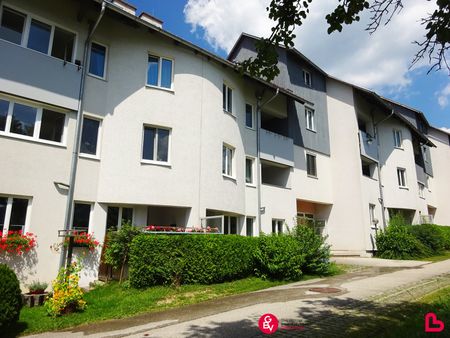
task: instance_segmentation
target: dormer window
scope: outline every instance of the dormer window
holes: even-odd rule
[[[304,70],[303,71],[303,76],[304,84],[309,87],[311,87],[312,86],[311,75],[308,71]]]

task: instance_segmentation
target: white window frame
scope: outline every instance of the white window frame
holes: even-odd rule
[[[317,155],[313,153],[307,152],[306,152],[305,156],[306,172],[308,177],[314,178],[318,178],[317,161]],[[315,170],[316,174],[314,175],[308,173],[308,155],[314,157],[315,159],[314,163],[315,165]]]
[[[305,113],[306,125],[306,129],[307,129],[311,131],[316,132],[315,123],[315,111],[312,109],[308,107],[305,107]],[[311,124],[312,124],[311,126],[309,120],[310,122],[309,116],[311,116]]]
[[[393,129],[394,145],[395,148],[399,149],[403,149],[403,142],[402,131],[398,129]],[[399,144],[398,142],[399,140]]]
[[[221,150],[222,158],[222,165],[221,170],[224,177],[235,179],[235,159],[234,161],[235,155],[235,148],[227,143],[223,143],[222,146],[222,152]],[[230,150],[231,156],[231,160],[228,158],[230,157],[225,155],[225,159],[223,156],[223,148],[228,148],[226,149]],[[228,168],[230,168],[231,172],[232,173],[223,172],[223,164],[225,160],[225,170],[226,172]],[[232,161],[230,166],[228,164],[230,160]],[[228,154],[228,152],[225,153]]]
[[[406,189],[408,189],[407,180],[406,168],[397,168],[397,174],[398,184],[399,188]]]
[[[255,130],[255,112],[254,105],[249,103],[246,103],[245,106],[245,124],[246,128],[251,130]],[[252,122],[252,126],[251,127],[247,125],[247,105],[251,107]]]
[[[29,232],[30,214],[31,214],[32,204],[32,199],[31,197],[19,196],[15,196],[0,194],[0,197],[5,198],[7,198],[7,203],[4,222],[3,233],[0,230],[0,236],[7,237],[10,225],[11,216],[13,201],[14,198],[23,199],[28,200],[28,203],[26,211],[25,224],[23,225],[22,232],[23,233]]]
[[[150,88],[154,88],[173,92],[174,90],[174,68],[175,60],[173,57],[163,56],[158,54],[151,51],[148,51],[147,55],[146,82],[145,86]],[[158,58],[158,74],[157,85],[153,85],[148,83],[148,57],[150,57],[151,56],[157,58]],[[171,84],[170,88],[164,87],[161,86],[162,72],[162,60],[164,59],[170,61],[171,61]]]
[[[71,225],[71,229],[73,229],[73,223],[75,207],[75,204],[81,204],[90,205],[89,221],[87,233],[91,234],[92,233],[93,233],[93,221],[95,203],[93,202],[81,201],[75,200],[73,203],[72,212]]]
[[[222,107],[224,112],[234,116],[233,110],[234,111],[233,107],[234,103],[235,100],[233,98],[234,88],[229,85],[226,81],[223,81],[222,92],[222,105],[223,103],[223,93],[224,85],[226,90],[225,101],[225,107],[226,108]],[[231,90],[231,106],[229,106],[229,101],[228,90]]]
[[[282,219],[273,218],[271,223],[272,229],[271,228],[273,234],[282,234],[284,231],[284,227],[285,221],[286,220]],[[275,222],[276,223],[275,232],[273,232],[273,222]],[[281,221],[281,232],[279,231],[279,227]]]
[[[255,187],[256,186],[255,177],[255,167],[256,159],[255,157],[247,156],[246,155],[245,162],[245,181],[247,186]],[[247,182],[247,160],[250,160],[251,162],[251,170],[252,180],[251,182]]]
[[[235,218],[236,220],[236,233],[234,234],[239,235],[240,233],[239,218],[238,216],[228,215],[224,215],[223,218],[223,234],[227,233],[225,231],[226,228],[228,230],[227,235],[233,235],[233,233],[231,233],[231,218]],[[228,223],[225,221],[228,220]]]
[[[425,193],[424,195],[425,189],[425,185],[423,183],[419,182],[418,183],[418,191],[419,197],[423,199],[425,198]]]
[[[141,163],[146,164],[152,164],[171,167],[171,152],[172,132],[172,128],[163,126],[148,124],[144,124],[142,130],[142,142],[140,150],[141,150],[140,155]],[[147,127],[156,129],[154,141],[153,148],[154,159],[157,155],[158,145],[158,140],[159,134],[157,130],[161,129],[169,131],[168,150],[167,162],[165,161],[161,161],[144,159],[143,157],[145,129]]]
[[[43,54],[58,60],[64,61],[51,55],[52,51],[55,28],[56,27],[60,28],[75,35],[72,56],[72,61],[65,61],[68,63],[75,64],[76,54],[77,56],[78,37],[78,33],[75,31],[63,25],[58,24],[45,18],[41,17],[21,8],[11,4],[8,2],[2,2],[0,6],[0,21],[3,14],[3,9],[5,6],[25,15],[25,20],[22,35],[22,39],[19,45],[23,47],[31,50],[35,52]],[[51,29],[48,48],[47,53],[43,53],[32,49],[27,47],[29,37],[29,33],[32,19],[36,20],[51,26]],[[2,40],[5,41],[9,42],[6,40]]]
[[[87,74],[91,77],[106,81],[107,81],[107,74],[109,55],[109,47],[105,44],[101,43],[97,41],[91,41],[89,45],[89,52],[88,63],[86,64],[87,70]],[[92,46],[93,42],[94,43],[103,47],[105,47],[105,60],[103,72],[104,76],[102,77],[99,76],[95,74],[90,73],[89,69],[90,69],[91,54]]]
[[[6,119],[5,130],[3,131],[0,130],[0,136],[2,136],[19,139],[40,143],[52,145],[60,147],[67,147],[68,120],[68,116],[67,112],[57,108],[40,105],[30,101],[26,100],[20,100],[12,97],[0,95],[0,100],[9,101],[8,111]],[[65,117],[63,131],[61,138],[61,142],[57,142],[39,138],[41,126],[42,115],[44,108],[58,113],[64,114]],[[15,104],[19,104],[28,106],[36,109],[36,117],[34,125],[33,135],[31,136],[14,133],[9,130],[11,129],[12,117]]]
[[[303,80],[304,84],[309,87],[312,87],[312,80],[311,73],[304,69],[302,70]]]
[[[375,216],[375,211],[376,205],[372,203],[369,203],[369,216],[370,226],[372,227],[377,226],[374,224]]]
[[[120,230],[122,225],[122,221],[123,209],[125,208],[132,209],[132,219],[131,221],[133,225],[135,222],[135,209],[134,207],[111,205],[107,205],[107,213],[109,207],[114,207],[119,209],[118,214],[118,219],[116,227],[117,227],[117,230]],[[107,223],[106,226],[107,227]],[[107,230],[107,228],[105,229]]]
[[[97,116],[96,116],[89,114],[83,113],[83,121],[84,123],[84,118],[89,118],[87,119],[95,120],[99,122],[99,125],[97,137],[97,141],[96,154],[90,154],[81,152],[81,144],[80,142],[80,147],[79,156],[83,158],[93,159],[98,160],[100,160],[101,149],[102,129],[103,119]],[[83,129],[83,124],[81,127],[81,133]],[[81,140],[81,135],[80,138]]]

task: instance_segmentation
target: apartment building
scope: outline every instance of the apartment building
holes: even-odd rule
[[[0,257],[14,268],[23,282],[37,279],[49,281],[56,276],[60,255],[53,244],[60,242],[57,231],[64,229],[66,208],[77,125],[77,112],[81,110],[82,118],[71,227],[91,232],[102,243],[107,229],[119,227],[124,219],[136,225],[217,226],[222,234],[253,235],[284,232],[299,217],[327,235],[333,251],[360,254],[370,253],[374,249],[373,234],[389,217],[389,210],[406,212],[415,223],[432,214],[438,223],[450,224],[450,216],[444,206],[450,180],[445,171],[449,155],[448,135],[427,125],[427,131],[418,126],[421,116],[419,112],[384,99],[374,93],[331,77],[297,51],[280,50],[281,75],[272,83],[241,75],[233,62],[251,53],[253,37],[242,35],[226,61],[165,31],[160,20],[146,13],[137,16],[134,6],[122,1],[76,0],[30,2],[25,0],[3,1],[0,5],[0,152],[3,160],[0,181],[0,226],[5,236],[9,229],[36,233],[38,246],[33,254],[15,258]],[[82,285],[97,278],[100,252],[99,248],[95,253],[84,256],[75,252],[83,260]]]

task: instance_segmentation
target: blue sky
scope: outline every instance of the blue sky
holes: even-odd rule
[[[450,128],[450,80],[448,72],[442,71],[427,74],[428,65],[411,70],[408,67],[416,49],[411,41],[421,39],[420,25],[413,29],[411,25],[417,22],[417,15],[426,12],[428,8],[421,8],[424,2],[420,0],[410,0],[416,5],[405,9],[390,25],[371,36],[364,30],[364,26],[353,25],[340,33],[329,36],[324,32],[316,35],[317,30],[326,30],[321,15],[311,16],[310,22],[298,29],[296,47],[298,49],[332,75],[377,91],[382,95],[423,111],[433,126]],[[214,0],[132,0],[131,3],[138,7],[138,14],[143,10],[164,21],[164,29],[225,58],[234,42],[242,31],[260,36],[266,34],[271,26],[264,9],[266,0],[230,0],[226,1]],[[333,4],[333,0],[322,0],[325,8],[317,7],[316,13],[326,12]],[[330,49],[335,54],[330,58]]]

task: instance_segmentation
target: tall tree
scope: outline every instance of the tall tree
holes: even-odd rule
[[[277,24],[271,28],[271,35],[267,38],[262,38],[256,42],[257,56],[241,62],[241,70],[255,76],[271,81],[279,74],[276,46],[281,45],[287,48],[294,48],[295,28],[301,26],[309,14],[310,6],[313,0],[272,0],[267,8],[269,17]],[[428,72],[445,68],[450,72],[450,66],[448,61],[450,46],[450,0],[436,0],[437,7],[434,12],[425,16],[421,20],[421,24],[425,26],[426,33],[423,40],[414,42],[418,47],[418,52],[412,57],[411,67],[424,57],[428,57],[430,67]],[[393,16],[400,13],[403,6],[403,0],[338,0],[338,4],[334,10],[325,16],[328,26],[328,34],[342,31],[344,25],[348,25],[360,20],[360,15],[366,11],[370,11],[370,18],[366,30],[372,35],[380,26],[389,24]]]

